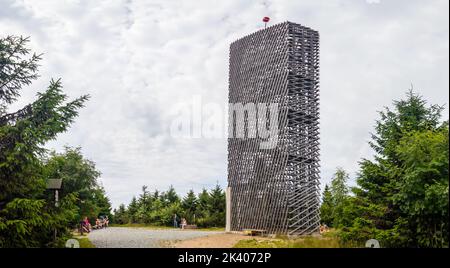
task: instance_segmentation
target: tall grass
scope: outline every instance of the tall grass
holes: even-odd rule
[[[306,236],[293,239],[291,239],[285,236],[278,236],[274,239],[257,239],[241,240],[233,247],[238,248],[334,248],[351,247],[355,247],[355,245],[349,244],[343,244],[339,239],[335,232],[330,232],[323,235]]]

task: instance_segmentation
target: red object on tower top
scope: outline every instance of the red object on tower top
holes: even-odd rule
[[[270,18],[268,17],[263,17],[263,22],[267,23],[268,21],[269,23]]]

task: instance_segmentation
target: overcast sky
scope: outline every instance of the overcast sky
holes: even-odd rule
[[[91,99],[69,131],[47,146],[60,151],[63,145],[81,146],[84,155],[95,162],[102,173],[101,180],[115,208],[122,202],[128,203],[132,196],[139,193],[142,185],[165,190],[171,183],[181,194],[190,189],[212,188],[217,182],[226,187],[227,161],[226,139],[178,139],[170,137],[169,127],[173,117],[172,108],[175,103],[192,100],[192,96],[200,96],[203,102],[225,105],[228,101],[228,52],[230,42],[264,27],[261,18],[268,15],[271,19],[270,24],[291,21],[319,30],[321,37],[321,155],[322,186],[329,182],[335,168],[340,166],[346,169],[354,180],[358,167],[358,160],[373,154],[367,144],[379,109],[404,96],[411,84],[431,103],[446,104],[444,119],[448,119],[449,87],[449,0],[327,0],[263,1],[138,1],[132,0],[120,1],[0,0],[0,36],[11,34],[30,36],[32,50],[45,53],[38,81],[23,90],[21,99],[13,108],[34,100],[36,92],[43,91],[51,78],[61,78],[66,92],[72,97],[90,93]]]

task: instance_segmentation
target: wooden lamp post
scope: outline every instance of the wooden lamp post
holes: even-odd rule
[[[62,183],[62,179],[50,179],[47,182],[47,186],[45,187],[49,190],[53,190],[54,192],[55,204],[54,202],[55,207],[57,207],[59,206],[58,201],[59,203],[59,190],[61,189]]]
[[[49,179],[47,182],[47,186],[45,187],[49,190],[53,190],[54,192],[54,203],[55,207],[58,207],[59,205],[59,190],[61,189],[62,183],[62,179]],[[54,239],[56,242],[57,231],[55,227],[54,234]]]

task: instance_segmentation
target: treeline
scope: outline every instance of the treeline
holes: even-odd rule
[[[222,188],[218,184],[216,187],[209,191],[204,188],[197,196],[192,189],[181,199],[172,186],[165,192],[159,192],[157,189],[152,192],[148,191],[147,185],[142,187],[142,193],[136,198],[134,196],[128,206],[121,204],[118,209],[114,209],[114,215],[115,223],[122,224],[136,223],[153,225],[172,226],[175,213],[180,218],[185,218],[189,224],[194,224],[200,227],[221,227],[225,226],[225,194]]]
[[[342,242],[362,246],[367,239],[378,239],[382,247],[449,247],[449,136],[448,121],[441,122],[443,107],[436,105],[429,106],[422,97],[410,91],[404,100],[394,101],[394,109],[385,108],[380,114],[380,119],[376,121],[375,128],[370,145],[375,152],[374,160],[362,159],[359,164],[360,168],[356,178],[357,186],[350,188],[347,184],[349,176],[343,169],[339,168],[332,179],[331,186],[325,186],[321,211],[322,222],[337,229]]]
[[[38,77],[37,70],[42,56],[34,54],[30,55],[30,51],[26,46],[29,41],[28,38],[10,36],[0,39],[0,247],[62,247],[66,239],[71,236],[70,229],[84,216],[95,217],[99,214],[109,214],[110,204],[102,188],[97,181],[100,174],[96,169],[94,163],[83,158],[79,148],[66,148],[63,153],[48,152],[44,147],[47,142],[56,138],[58,134],[66,131],[77,116],[79,110],[88,99],[87,95],[67,102],[67,96],[63,92],[60,80],[52,80],[45,91],[37,95],[37,99],[16,112],[8,113],[8,107],[19,99],[22,87],[29,85]],[[62,179],[62,188],[59,193],[59,202],[56,203],[53,191],[45,189],[49,179]]]

